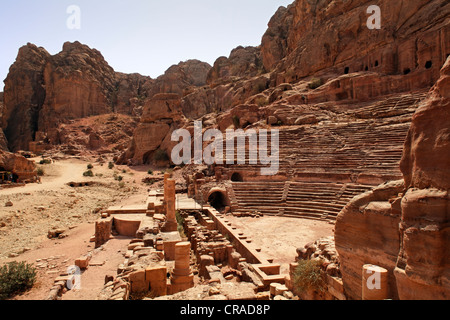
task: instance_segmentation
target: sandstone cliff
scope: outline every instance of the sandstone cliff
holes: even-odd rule
[[[58,130],[59,126],[71,120],[115,112],[128,115],[140,116],[145,99],[149,96],[153,83],[153,79],[136,74],[128,75],[115,72],[104,59],[100,52],[78,42],[71,43],[67,42],[60,53],[52,56],[43,48],[39,48],[32,44],[28,44],[20,49],[16,61],[11,67],[5,83],[3,129],[8,140],[9,148],[13,151],[30,149],[30,142],[43,143],[50,145],[56,145],[62,142],[58,140]]]
[[[288,82],[313,75],[332,73],[339,75],[361,71],[382,73],[388,75],[408,73],[417,73],[415,80],[420,80],[417,85],[429,84],[433,85],[439,76],[439,69],[445,61],[449,49],[441,42],[449,37],[447,28],[440,32],[435,32],[448,24],[449,3],[444,0],[416,0],[400,1],[378,0],[369,3],[365,0],[345,1],[331,1],[327,0],[311,1],[297,0],[286,9],[281,7],[270,22],[268,29],[262,40],[262,56],[265,68],[269,71],[276,70],[276,83]],[[366,12],[369,5],[378,5],[381,10],[381,30],[370,30],[367,26],[367,21],[370,15]],[[419,75],[427,68],[433,68],[433,73],[425,77]],[[416,84],[405,81],[404,89],[409,89]]]
[[[399,294],[402,299],[443,299],[448,300],[450,296],[450,250],[448,246],[450,242],[450,231],[449,226],[450,212],[450,66],[450,56],[441,72],[441,77],[431,91],[428,99],[415,114],[405,147],[401,168],[405,178],[405,183],[407,190],[401,202],[402,212],[402,217],[400,225],[400,235],[401,239],[399,258],[395,272]]]
[[[3,131],[2,125],[3,121],[4,104],[3,103],[3,92],[0,92],[0,151],[4,151],[8,150],[7,141]]]
[[[8,75],[5,80],[3,126],[4,132],[8,140],[9,148],[14,151],[23,150],[28,149],[28,143],[34,140],[34,136],[37,129],[37,124],[40,111],[45,100],[46,93],[44,81],[44,71],[45,65],[50,56],[47,51],[32,44],[28,44],[20,49],[15,63],[11,67]]]
[[[405,146],[401,167],[405,181],[383,185],[371,192],[356,198],[341,212],[337,220],[335,235],[336,247],[339,253],[342,274],[347,295],[353,299],[361,299],[361,285],[362,265],[373,264],[386,268],[389,272],[389,280],[390,297],[396,299],[441,299],[446,300],[450,298],[450,252],[447,245],[450,241],[449,225],[450,211],[449,183],[450,161],[450,143],[448,131],[450,127],[450,98],[448,94],[450,87],[450,57],[441,71],[441,77],[419,108],[414,116]]]

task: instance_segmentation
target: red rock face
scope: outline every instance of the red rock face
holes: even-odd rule
[[[261,57],[261,51],[259,47],[245,47],[240,46],[231,51],[229,58],[223,57],[218,58],[214,64],[213,68],[209,71],[207,79],[208,84],[212,85],[216,82],[222,82],[233,77],[252,77],[264,73],[264,70]]]
[[[29,160],[22,156],[8,152],[4,151],[0,151],[0,171],[10,172],[17,176],[17,182],[34,182],[37,177],[37,173],[36,166],[34,162]]]
[[[4,102],[3,123],[3,130],[8,139],[9,148],[15,151],[28,149],[28,142],[33,141],[40,110],[45,100],[44,75],[44,67],[50,56],[45,49],[29,44],[20,49],[15,63],[11,66],[10,71],[5,81]]]
[[[450,188],[450,60],[447,58],[447,63],[443,66],[441,77],[430,93],[428,98],[420,107],[413,118],[411,128],[405,146],[405,150],[401,165],[402,171],[405,177],[405,181],[408,187],[414,187],[423,189],[433,187],[446,190]]]
[[[346,292],[351,299],[361,299],[361,272],[363,264],[374,264],[386,268],[389,272],[390,297],[396,299],[441,299],[446,300],[450,298],[450,253],[448,247],[450,236],[448,225],[450,214],[449,176],[450,170],[450,161],[448,130],[450,126],[450,104],[449,95],[450,57],[441,71],[441,77],[414,116],[405,146],[401,167],[404,177],[404,185],[387,187],[381,186],[370,193],[354,199],[340,214],[337,220],[335,232],[336,246],[340,256],[341,268]]]
[[[448,222],[450,218],[450,96],[450,56],[441,71],[441,77],[430,93],[429,97],[421,106],[414,116],[411,128],[405,146],[401,167],[408,190],[402,200],[402,217],[400,230],[402,238],[398,264],[396,270],[397,284],[400,297],[406,299],[450,299],[450,252],[448,248],[450,241],[450,232],[448,228]]]
[[[361,0],[356,1],[295,1],[288,9],[280,8],[269,23],[269,27],[262,40],[262,56],[265,68],[269,71],[286,72],[284,82],[299,79],[326,71],[340,74],[364,71],[372,71],[387,74],[398,74],[420,72],[428,68],[434,69],[432,86],[439,76],[439,69],[445,61],[448,48],[444,43],[449,39],[448,27],[441,33],[435,31],[448,24],[444,18],[449,9],[447,0],[429,0],[396,1],[382,0],[373,1],[369,5],[378,5],[381,10],[381,30],[369,30],[366,23],[371,14],[367,14],[368,2]]]
[[[149,96],[153,79],[136,74],[126,75],[115,72],[104,59],[100,52],[77,42],[71,43],[67,42],[60,53],[52,56],[44,49],[31,44],[20,49],[16,61],[12,66],[5,82],[3,127],[11,151],[28,150],[31,142],[38,142],[35,137],[40,137],[48,144],[58,144],[57,132],[59,125],[66,123],[70,120],[116,112],[128,115],[140,115],[139,107],[143,105],[145,99]]]
[[[136,164],[149,163],[154,161],[163,160],[161,154],[159,159],[154,158],[156,152],[163,152],[170,155],[168,146],[172,132],[176,129],[184,125],[184,117],[182,114],[180,106],[180,96],[177,94],[157,94],[146,102],[141,120],[134,133],[133,139],[129,148],[122,156],[118,163],[127,163],[128,161],[132,164]]]

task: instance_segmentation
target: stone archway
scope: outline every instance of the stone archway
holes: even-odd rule
[[[227,206],[230,206],[230,202],[226,190],[221,188],[214,188],[208,193],[208,197],[207,202],[218,211],[220,212],[224,210]]]
[[[234,182],[243,182],[244,180],[242,174],[238,172],[234,172],[231,177],[231,181]]]

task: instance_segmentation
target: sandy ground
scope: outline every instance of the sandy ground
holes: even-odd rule
[[[289,264],[294,262],[297,255],[296,249],[304,247],[308,243],[313,242],[321,238],[328,237],[333,235],[334,225],[324,221],[266,216],[262,218],[250,218],[252,217],[239,218],[231,216],[226,217],[239,231],[252,240],[251,246],[261,249],[261,255],[267,259],[273,259],[274,263],[281,264],[281,273],[287,274],[289,269]]]

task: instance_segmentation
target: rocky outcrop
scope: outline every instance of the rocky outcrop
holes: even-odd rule
[[[404,181],[397,181],[380,186],[371,191],[356,197],[347,205],[339,215],[336,222],[335,235],[336,248],[339,254],[340,268],[347,297],[351,299],[362,299],[362,271],[364,265],[371,264],[379,266],[389,270],[390,298],[398,299],[394,272],[400,248],[400,237],[398,228],[401,217],[401,213],[398,200],[391,203],[389,200],[394,199],[404,190]]]
[[[270,21],[268,25],[268,28],[262,39],[262,56],[263,64],[266,70],[273,70],[276,66],[287,54],[287,38],[289,35],[289,31],[293,23],[294,7],[293,3],[288,9],[284,7],[280,7]]]
[[[150,99],[146,100],[139,123],[134,133],[133,139],[128,149],[122,155],[118,161],[120,163],[138,164],[154,162],[168,163],[170,151],[175,144],[171,140],[171,135],[173,131],[182,127],[188,122],[183,111],[195,113],[199,110],[194,107],[189,111],[187,107],[182,107],[182,96],[188,96],[193,92],[198,92],[206,83],[206,79],[211,67],[209,64],[196,60],[189,60],[172,66],[161,76],[156,79],[150,90]],[[198,112],[203,115],[206,110]]]
[[[14,181],[19,183],[26,182],[32,182],[36,181],[37,177],[37,171],[36,166],[34,162],[29,160],[22,156],[8,152],[4,151],[0,151],[0,171],[12,173]]]
[[[244,47],[240,46],[232,50],[229,58],[221,57],[216,60],[213,67],[208,74],[207,81],[208,84],[213,85],[217,82],[223,82],[230,81],[232,77],[236,77],[240,78],[257,76],[265,72],[262,62],[260,47]]]
[[[400,254],[395,272],[399,296],[404,299],[439,299],[448,300],[450,296],[450,250],[447,246],[450,242],[450,231],[449,227],[450,215],[450,159],[449,155],[450,145],[450,56],[441,71],[441,77],[430,93],[429,97],[420,107],[414,116],[405,147],[401,168],[404,175],[407,191],[401,202],[402,214],[400,225]]]
[[[127,115],[141,116],[143,103],[150,96],[154,80],[150,78],[135,74],[128,75],[116,72],[108,64],[99,51],[77,42],[72,43],[67,42],[60,53],[52,56],[44,49],[31,44],[21,48],[16,61],[11,68],[5,83],[3,128],[11,151],[28,150],[31,142],[40,142],[50,145],[58,145],[58,129],[60,125],[65,124],[72,120],[115,112]]]
[[[50,55],[47,51],[32,44],[28,44],[19,50],[16,61],[10,68],[9,73],[5,81],[3,123],[3,130],[8,140],[9,148],[13,151],[24,150],[28,149],[28,143],[34,139],[40,112],[45,100],[46,94],[44,79],[44,69]]]
[[[173,93],[182,96],[188,93],[196,87],[200,87],[206,85],[206,78],[211,67],[208,63],[202,62],[198,60],[189,60],[172,66],[161,76],[156,79],[151,92],[150,97],[159,93]]]
[[[281,7],[269,23],[269,27],[262,41],[262,55],[265,68],[269,71],[275,70],[279,81],[286,82],[295,81],[312,75],[332,73],[339,74],[370,71],[388,74],[421,73],[427,69],[434,69],[431,78],[426,79],[433,85],[439,76],[439,69],[445,61],[448,48],[442,41],[448,41],[448,26],[443,33],[437,31],[449,24],[445,19],[449,4],[444,0],[418,0],[394,2],[387,0],[377,0],[368,4],[365,0],[349,1],[304,1],[298,0],[286,9]],[[366,13],[369,5],[378,5],[381,9],[381,30],[370,30],[366,25],[371,14]],[[280,79],[280,73],[284,73],[284,79]],[[422,74],[419,78],[426,76]]]
[[[4,107],[3,100],[3,92],[0,92],[0,151],[6,151],[8,150],[7,141],[2,128],[3,118]]]
[[[154,80],[149,77],[146,77],[136,73],[132,74],[116,73],[115,79],[116,83],[112,95],[112,101],[115,112],[126,115],[130,115],[140,117],[142,114],[142,109],[146,99],[150,97],[154,84]]]
[[[441,78],[433,88],[428,97],[421,105],[414,116],[405,145],[401,167],[405,181],[383,185],[371,192],[355,198],[338,216],[335,232],[336,246],[340,256],[341,270],[347,295],[353,299],[361,299],[362,265],[373,264],[387,269],[389,273],[389,293],[392,299],[441,299],[446,300],[450,298],[449,250],[447,246],[450,240],[450,235],[448,227],[450,212],[449,179],[450,165],[448,152],[450,143],[448,131],[450,127],[449,117],[450,103],[449,89],[450,69],[450,57],[441,71]]]
[[[105,114],[107,115],[94,116],[70,121],[70,123],[60,125],[57,129],[59,146],[54,149],[73,155],[81,155],[92,154],[93,156],[98,155],[120,156],[123,151],[127,148],[133,136],[133,134],[138,122],[135,117],[119,114]],[[31,144],[31,151],[37,154],[41,152],[39,144]]]
[[[111,99],[108,93],[113,91],[114,86],[115,74],[113,69],[108,65],[101,54],[98,51],[76,42],[74,43],[65,43],[62,52],[49,58],[45,66],[44,73],[44,81],[46,88],[46,98],[39,115],[38,127],[38,131],[45,133],[50,143],[57,143],[57,134],[56,130],[59,124],[66,122],[70,120],[108,113],[112,112],[113,108]]]
[[[119,163],[139,164],[154,162],[168,162],[168,156],[170,148],[172,132],[178,128],[182,127],[185,123],[185,119],[181,111],[180,104],[181,97],[177,94],[173,93],[171,94],[157,94],[146,102],[140,122],[135,131],[130,147],[123,154],[119,160]]]

